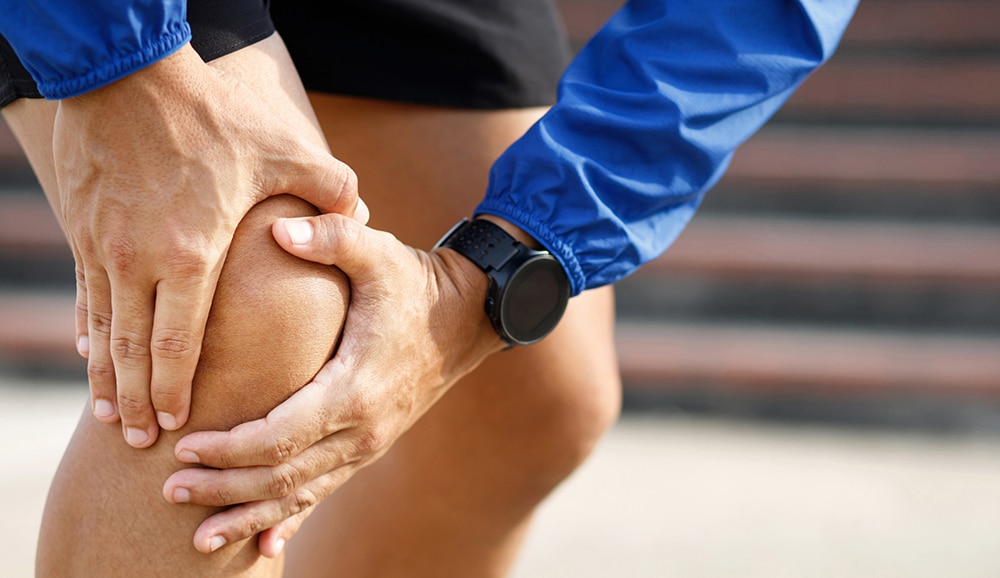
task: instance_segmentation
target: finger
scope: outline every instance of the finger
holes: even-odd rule
[[[138,448],[149,447],[155,440],[159,431],[149,394],[151,369],[150,346],[153,300],[152,289],[146,290],[128,282],[129,290],[112,291],[112,309],[114,313],[111,322],[110,349],[115,371],[118,408],[125,438],[129,445]]]
[[[353,219],[365,226],[370,221],[370,210],[364,200],[359,197],[358,204],[353,216]]]
[[[191,386],[201,349],[201,343],[214,292],[217,274],[203,276],[194,281],[179,281],[161,280],[157,286],[151,343],[152,365],[151,381],[149,386],[152,403],[159,425],[167,430],[175,430],[185,425],[190,413]]]
[[[250,467],[225,469],[185,468],[173,473],[164,483],[163,496],[170,503],[187,503],[208,506],[226,506],[269,499],[284,498],[309,481],[359,458],[347,458],[346,453],[356,445],[351,442],[349,430],[326,438],[287,462],[269,467]]]
[[[346,164],[338,160],[321,149],[315,148],[313,153],[307,159],[297,166],[287,166],[285,174],[290,176],[275,189],[275,193],[287,193],[307,200],[323,213],[335,213],[351,217],[355,216],[360,202],[358,194],[358,181],[355,172]]]
[[[98,420],[107,423],[113,423],[119,419],[114,368],[110,350],[111,312],[110,286],[104,271],[90,270],[85,275],[88,285],[86,289],[87,301],[87,328],[89,352],[87,366],[88,379],[93,413]]]
[[[290,518],[306,513],[348,479],[355,469],[349,466],[335,471],[313,481],[284,498],[250,503],[227,509],[206,519],[195,532],[194,545],[199,552],[210,553],[225,545],[250,538]]]
[[[83,266],[78,260],[75,270],[76,284],[75,321],[76,345],[78,353],[86,359],[89,355],[88,314],[86,277]]]
[[[188,434],[175,444],[175,457],[182,462],[226,469],[235,467],[272,466],[285,463],[321,439],[351,425],[328,422],[327,410],[323,387],[314,382],[305,386],[273,410],[264,418],[239,425],[228,431],[222,432],[205,431]]]
[[[303,259],[339,267],[355,284],[375,281],[386,277],[385,269],[397,262],[398,251],[401,246],[392,235],[366,227],[355,221],[336,214],[325,214],[315,217],[277,220],[272,227],[272,234],[280,246],[288,252]]]
[[[285,545],[297,532],[307,517],[315,511],[315,507],[311,507],[303,512],[292,517],[260,533],[258,540],[258,548],[262,555],[269,558],[277,558],[281,553]]]

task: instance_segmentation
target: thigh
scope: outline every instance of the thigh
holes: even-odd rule
[[[324,503],[289,545],[289,569],[295,576],[502,576],[510,564],[535,506],[583,460],[618,413],[620,391],[613,342],[613,299],[609,287],[574,298],[560,327],[539,344],[498,353],[460,382],[377,463],[364,470]],[[314,94],[310,97],[334,153],[357,172],[362,193],[372,212],[372,226],[390,231],[408,243],[428,249],[455,221],[470,214],[486,187],[489,168],[496,157],[545,111],[539,108],[487,112],[444,109]]]

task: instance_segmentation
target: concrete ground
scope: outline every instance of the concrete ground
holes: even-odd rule
[[[513,578],[812,577],[1000,577],[1000,438],[993,436],[953,436],[658,416],[625,415],[587,464],[543,506]],[[0,377],[0,437],[4,438],[0,467],[0,543],[6,558],[0,576],[16,578],[32,576],[34,542],[48,484],[87,394],[81,383],[31,383],[24,378]]]

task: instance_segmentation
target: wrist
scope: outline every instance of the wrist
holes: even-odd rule
[[[525,232],[509,223],[477,218],[473,221],[463,220],[444,236],[436,247],[442,249],[451,249],[479,271],[478,276],[488,278],[487,291],[479,293],[484,312],[499,338],[509,345],[529,345],[542,339],[555,328],[565,311],[571,291],[568,277],[558,260],[547,251],[534,249],[526,243],[537,245]],[[513,235],[520,236],[524,243]]]
[[[537,250],[542,248],[541,244],[532,236],[518,226],[498,216],[489,214],[479,214],[473,218],[480,220],[485,220],[494,223],[519,242],[532,249]]]
[[[188,42],[174,52],[163,58],[147,65],[113,82],[82,94],[61,100],[60,103],[67,106],[93,106],[103,104],[118,106],[131,104],[130,100],[143,93],[154,94],[167,92],[175,96],[192,84],[193,76],[201,66],[207,66]]]
[[[506,347],[495,330],[484,306],[484,297],[487,293],[490,283],[488,275],[467,258],[451,248],[437,246],[432,253],[438,257],[440,265],[444,271],[443,278],[448,279],[449,286],[438,290],[451,295],[452,304],[441,309],[448,310],[459,317],[451,322],[465,329],[454,333],[463,335],[462,339],[471,352],[467,355],[479,360]]]

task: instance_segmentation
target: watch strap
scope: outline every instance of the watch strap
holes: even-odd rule
[[[458,224],[437,246],[454,249],[471,260],[484,271],[489,272],[499,270],[513,257],[519,253],[520,243],[495,223],[485,220],[467,220]]]

